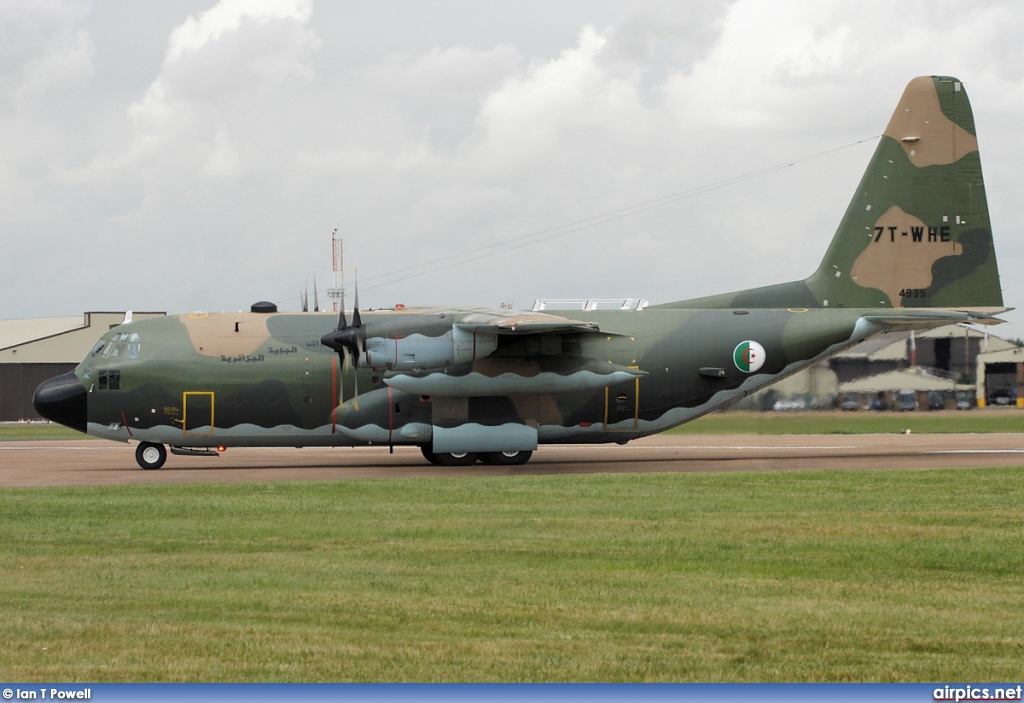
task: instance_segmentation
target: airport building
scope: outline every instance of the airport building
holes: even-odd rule
[[[979,380],[977,387],[977,401],[979,406],[1013,406],[1024,408],[1024,348],[1014,345],[1009,348],[984,352],[978,355],[976,360],[977,376]]]
[[[126,312],[87,312],[80,316],[8,320],[0,320],[0,421],[16,421],[40,419],[32,406],[32,396],[37,386],[44,380],[70,371],[88,354],[103,333],[124,322]],[[133,312],[132,319],[165,316],[165,312]]]
[[[1017,404],[1018,390],[1024,408],[1024,349],[1014,343],[965,325],[950,325],[911,335],[908,331],[880,335],[790,377],[755,395],[752,407],[783,410],[842,407],[846,409],[931,409]]]

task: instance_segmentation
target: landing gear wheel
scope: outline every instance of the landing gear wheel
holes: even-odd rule
[[[434,465],[440,465],[441,463],[437,457],[426,445],[420,447],[423,455],[426,460],[430,463]]]
[[[490,452],[481,455],[481,461],[486,464],[495,465],[522,465],[528,462],[532,455],[532,451],[508,451],[504,452]]]
[[[135,454],[137,462],[142,469],[147,470],[155,470],[161,468],[165,462],[167,457],[167,453],[166,449],[163,445],[149,442],[143,442],[138,445]]]
[[[473,464],[478,460],[479,455],[475,453],[459,452],[457,453],[434,453],[438,464],[444,466],[468,466]]]

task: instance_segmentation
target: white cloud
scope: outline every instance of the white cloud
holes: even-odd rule
[[[221,0],[213,8],[196,16],[191,16],[171,33],[165,58],[165,65],[180,60],[185,54],[197,52],[209,43],[218,39],[226,32],[237,32],[244,21],[261,23],[276,20],[290,20],[300,24],[308,24],[312,11],[312,0]]]

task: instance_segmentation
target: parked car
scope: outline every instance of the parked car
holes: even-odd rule
[[[956,406],[957,410],[968,410],[974,407],[974,401],[972,396],[968,392],[962,391],[958,391],[956,394]]]
[[[775,402],[773,406],[773,410],[778,411],[785,411],[804,410],[806,407],[805,399],[799,398],[797,399],[782,399]]]
[[[841,410],[848,411],[855,411],[861,409],[861,403],[852,395],[846,395],[840,404]]]
[[[898,394],[898,409],[901,411],[914,411],[917,407],[917,403],[916,394],[911,390],[901,390]]]
[[[1016,403],[1016,394],[1015,389],[1008,387],[1001,387],[993,390],[989,396],[989,404],[994,405],[1006,406]]]

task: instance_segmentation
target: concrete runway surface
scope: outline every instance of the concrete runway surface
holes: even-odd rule
[[[625,445],[541,446],[527,465],[515,467],[475,465],[468,467],[447,468],[428,465],[417,448],[399,447],[390,455],[386,447],[360,448],[233,448],[216,457],[190,457],[169,455],[163,469],[144,472],[135,464],[134,446],[99,440],[0,442],[0,487],[18,487],[184,483],[212,483],[402,477],[533,475],[573,473],[634,472],[767,471],[833,469],[918,469],[952,467],[973,468],[1024,465],[1024,434],[912,435],[662,435],[638,440]]]

